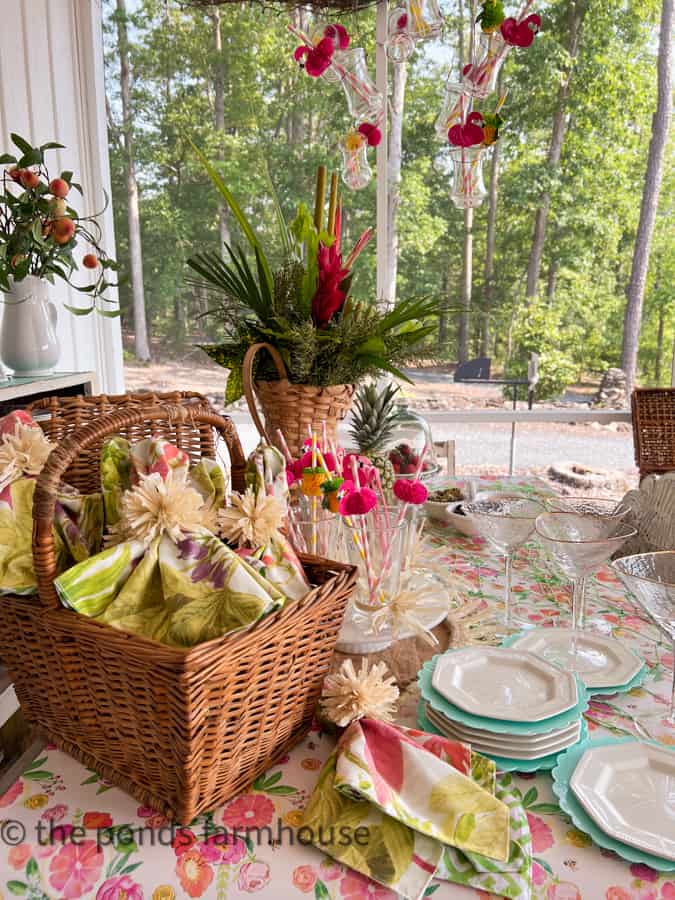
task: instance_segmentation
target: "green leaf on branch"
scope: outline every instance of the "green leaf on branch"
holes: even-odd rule
[[[85,316],[90,314],[94,309],[94,305],[88,308],[82,308],[71,306],[73,305],[64,304],[64,308],[73,314],[77,316]]]
[[[13,132],[10,136],[12,141],[19,150],[24,154],[31,152],[33,148],[30,143],[29,143],[19,135]]]

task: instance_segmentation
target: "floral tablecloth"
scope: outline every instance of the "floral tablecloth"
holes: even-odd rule
[[[314,848],[300,843],[296,827],[322,764],[334,746],[334,739],[316,729],[284,760],[257,781],[248,792],[185,828],[171,827],[162,816],[136,802],[63,753],[48,745],[0,801],[0,891],[3,897],[115,900],[172,900],[176,898],[244,898],[253,895],[270,900],[302,900],[302,896],[323,900],[393,900],[395,894],[336,864]],[[560,811],[551,790],[550,774],[513,777],[527,810],[534,847],[534,897],[547,900],[675,900],[675,873],[662,875],[643,865],[630,865],[593,845]],[[602,570],[590,586],[590,617],[592,626],[631,644],[649,663],[649,677],[643,686],[628,693],[593,700],[587,716],[590,733],[631,733],[633,717],[644,705],[662,704],[665,717],[672,659],[669,648],[607,570]],[[489,556],[481,543],[438,528],[432,534],[450,570],[458,572],[472,584],[468,640],[482,640],[480,609],[501,601],[503,587],[499,562]],[[530,544],[520,555],[513,574],[518,612],[533,623],[563,620],[569,615],[569,592],[563,580],[548,568]],[[437,900],[488,895],[444,882],[433,882],[427,894]],[[223,829],[247,829],[248,838],[222,843]],[[519,479],[508,485],[530,493],[541,488],[536,482]],[[410,725],[410,696],[401,711],[401,720]],[[675,733],[667,733],[665,723],[659,737],[675,745]]]

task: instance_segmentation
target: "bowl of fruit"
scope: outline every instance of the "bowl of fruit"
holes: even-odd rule
[[[407,442],[400,442],[388,452],[388,458],[392,465],[396,477],[404,477],[413,478],[420,468],[420,480],[426,480],[437,473],[440,467],[434,460],[425,457],[420,465],[421,453]]]

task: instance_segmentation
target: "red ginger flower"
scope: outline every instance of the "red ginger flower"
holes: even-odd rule
[[[314,77],[318,77],[322,75],[330,65],[335,47],[333,40],[329,37],[324,37],[316,46],[310,47],[304,44],[296,48],[294,55],[294,59],[303,65],[308,75]],[[304,57],[304,64],[302,61]]]
[[[340,289],[341,283],[349,273],[349,269],[343,267],[341,255],[337,251],[334,245],[327,247],[320,243],[318,254],[318,286],[312,301],[312,318],[318,326],[326,325],[342,306],[345,299],[345,292]]]

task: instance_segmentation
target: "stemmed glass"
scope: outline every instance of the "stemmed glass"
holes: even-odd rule
[[[549,511],[574,513],[586,516],[595,516],[620,521],[629,513],[629,508],[620,500],[605,498],[593,498],[574,496],[561,496],[545,498],[544,503]]]
[[[671,639],[675,661],[675,551],[661,551],[632,555],[617,559],[610,566],[625,586],[634,596],[656,623]],[[675,662],[674,663],[670,709],[667,718],[663,714],[655,713],[637,716],[637,722],[648,728],[649,724],[664,724],[675,728]],[[650,737],[652,732],[646,731]]]
[[[511,579],[512,563],[516,552],[530,537],[534,529],[535,520],[542,510],[542,505],[536,501],[520,497],[501,497],[492,499],[478,500],[464,505],[463,509],[466,515],[475,525],[478,531],[486,540],[492,549],[504,557],[505,585],[505,598],[504,619],[499,624],[500,630],[499,637],[507,637],[520,629],[512,622],[511,599]]]
[[[573,582],[572,619],[572,629],[577,632],[583,628],[585,617],[585,586],[586,578],[607,562],[610,558],[628,539],[636,534],[636,530],[621,521],[621,517],[613,516],[586,515],[572,512],[547,512],[537,517],[535,528],[538,538],[562,571]]]

